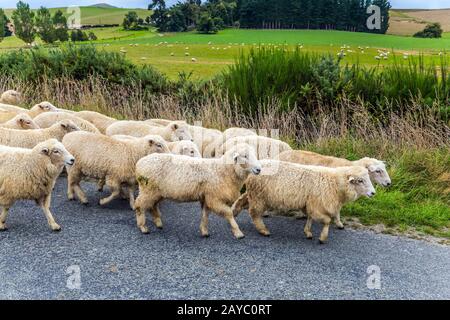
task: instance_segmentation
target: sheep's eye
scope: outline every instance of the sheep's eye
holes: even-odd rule
[[[159,148],[162,148],[162,145],[161,144],[157,144],[158,149]]]
[[[359,178],[358,183],[363,184],[364,184],[364,180],[362,179],[360,179]]]
[[[379,169],[375,171],[377,172],[375,173],[381,174],[383,172]]]
[[[60,152],[58,150],[54,150],[53,153],[58,154]]]

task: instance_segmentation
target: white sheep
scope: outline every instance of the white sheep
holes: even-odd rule
[[[238,128],[234,127],[235,128],[230,128],[226,130],[222,133],[214,136],[212,141],[205,146],[203,156],[209,158],[217,156],[215,155],[221,156],[223,153],[222,147],[224,143],[233,138],[243,136],[257,136],[256,132],[249,129],[242,128]]]
[[[121,194],[122,186],[127,188],[131,207],[134,208],[134,193],[136,184],[135,175],[135,166],[138,160],[149,154],[159,152],[170,152],[165,141],[162,137],[153,135],[137,139],[119,140],[108,136],[90,133],[81,131],[82,132],[74,132],[65,136],[63,142],[67,149],[76,157],[77,161],[75,165],[68,169],[68,196],[69,200],[74,200],[75,193],[82,204],[88,204],[88,199],[79,185],[83,178],[91,178],[105,181],[106,185],[111,189],[111,195],[100,200],[100,205],[106,205]]]
[[[40,128],[36,123],[28,114],[24,113],[15,116],[15,117],[8,121],[2,124],[0,124],[0,127],[5,128],[23,130],[35,129],[39,129]]]
[[[0,97],[0,103],[8,104],[13,105],[19,105],[21,102],[21,96],[20,92],[13,90],[8,90],[4,92],[3,92],[1,96]]]
[[[223,145],[216,149],[215,156],[219,157],[232,147],[237,144],[245,143],[251,145],[256,151],[259,159],[278,159],[280,153],[287,151],[292,149],[288,144],[282,141],[263,136],[247,135],[249,136],[241,136],[235,137],[226,141]]]
[[[64,120],[55,124],[49,128],[43,129],[27,130],[23,130],[0,128],[0,144],[12,147],[32,148],[41,142],[45,141],[49,139],[56,139],[60,142],[66,134],[71,132],[80,130],[72,121],[68,120]]]
[[[137,137],[142,137],[148,135],[158,135],[162,137],[167,141],[171,142],[183,140],[192,140],[192,137],[189,131],[188,125],[182,121],[175,121],[164,127],[154,126],[148,124],[144,122],[136,121],[118,121],[109,126],[106,130],[106,135],[110,136],[117,135],[127,135]]]
[[[107,128],[113,123],[117,121],[116,119],[109,117],[97,112],[91,111],[81,111],[76,113],[76,116],[89,122],[93,124],[101,133],[105,134]]]
[[[50,127],[54,124],[62,120],[70,120],[78,126],[81,130],[99,134],[100,132],[93,124],[87,121],[76,116],[77,115],[72,113],[68,113],[65,111],[60,111],[56,112],[46,112],[41,114],[34,118],[34,121],[42,128],[46,128]]]
[[[2,208],[2,212],[0,216],[0,231],[7,230],[6,221],[9,210],[17,200],[34,200],[43,210],[51,230],[58,231],[62,228],[56,223],[50,210],[51,198],[51,194],[56,180],[65,165],[70,166],[74,164],[75,159],[65,148],[62,144],[55,139],[51,139],[37,144],[33,149],[11,148],[13,147],[0,146],[0,205]]]
[[[235,237],[239,239],[244,237],[233,216],[231,206],[238,197],[245,181],[250,173],[259,174],[261,168],[254,149],[244,144],[231,149],[221,159],[201,159],[169,154],[165,155],[151,155],[139,160],[136,166],[136,175],[139,186],[139,195],[135,202],[137,223],[138,227],[142,233],[148,233],[145,214],[150,208],[156,227],[161,228],[162,224],[158,203],[164,199],[186,202],[200,201],[202,206],[202,219],[200,227],[202,236],[209,237],[208,226],[208,216],[210,210],[223,217],[228,221]]]
[[[266,159],[261,161],[262,169],[261,175],[257,177],[249,177],[246,182],[246,191],[233,205],[233,212],[236,217],[247,202],[250,215],[258,232],[266,236],[270,234],[261,218],[262,214],[267,210],[285,211],[290,210],[300,210],[307,213],[308,219],[304,230],[307,238],[312,239],[311,226],[313,220],[320,221],[324,226],[319,239],[320,243],[326,242],[330,223],[339,213],[341,209],[346,203],[354,201],[363,196],[371,197],[375,195],[375,190],[370,180],[368,170],[363,167],[346,167],[332,168],[302,165],[286,162]]]
[[[59,111],[59,109],[49,102],[45,101],[35,105],[31,108],[29,110],[24,108],[19,107],[14,105],[4,104],[0,104],[0,109],[5,112],[8,112],[12,114],[11,118],[18,114],[24,113],[28,114],[31,118],[34,118],[40,114],[44,112],[49,112],[53,111],[54,112]],[[7,120],[1,119],[0,120],[1,121],[5,121]]]
[[[168,147],[172,154],[176,154],[181,155],[197,158],[201,158],[202,157],[197,145],[194,142],[186,140],[184,140],[180,141],[172,142],[168,143]]]
[[[386,169],[386,166],[384,162],[373,158],[366,157],[355,161],[351,161],[346,159],[323,155],[309,151],[297,150],[289,150],[280,154],[279,160],[306,165],[312,165],[323,166],[333,168],[351,166],[361,166],[368,169],[372,183],[380,185],[384,187],[389,187],[391,184],[391,179]],[[340,214],[338,214],[335,220],[338,228],[342,229],[344,226],[340,218]]]

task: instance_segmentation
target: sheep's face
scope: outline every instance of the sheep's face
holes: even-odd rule
[[[57,112],[59,111],[57,107],[56,107],[52,104],[49,102],[45,101],[36,105],[31,109],[34,110],[38,113],[47,112]]]
[[[144,138],[145,142],[148,146],[148,154],[155,153],[170,153],[170,151],[165,140],[161,137],[156,135],[149,135]]]
[[[361,167],[362,170],[353,170],[348,176],[348,182],[352,190],[357,194],[357,198],[365,196],[368,197],[373,197],[376,193],[376,192],[373,186],[367,169]]]
[[[39,129],[39,126],[26,114],[22,114],[18,116],[16,120],[17,121],[17,125],[21,127],[21,128],[25,130],[32,129]]]
[[[374,183],[378,184],[384,187],[389,187],[391,184],[391,180],[389,175],[386,169],[386,165],[381,161],[377,161],[373,164],[369,165],[367,169],[369,170],[369,175],[371,179]]]
[[[226,154],[231,154],[234,165],[238,165],[242,169],[253,174],[258,175],[261,173],[261,164],[257,158],[256,152],[255,152],[254,148],[247,144],[238,144]]]
[[[65,165],[67,166],[71,166],[75,163],[75,159],[66,149],[62,143],[54,139],[47,142],[41,148],[40,153],[44,155],[49,157],[53,165],[57,167],[61,167]]]
[[[184,140],[193,141],[193,140],[188,127],[186,123],[182,122],[174,122],[169,125],[172,134],[171,135],[171,140],[174,141],[182,141]]]
[[[2,94],[1,99],[2,102],[14,105],[18,105],[20,103],[21,99],[21,94],[18,92],[14,90],[8,90]]]
[[[64,121],[60,121],[59,124],[63,129],[66,133],[68,133],[76,131],[80,131],[80,129],[73,121],[69,120],[62,120]]]
[[[201,158],[201,155],[198,149],[198,148],[193,142],[189,141],[183,141],[179,143],[179,144],[175,149],[173,153],[176,154],[183,155],[195,158]]]

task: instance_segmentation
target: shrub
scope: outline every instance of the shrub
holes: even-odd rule
[[[425,38],[441,38],[442,36],[443,31],[441,27],[440,23],[430,23],[425,27],[423,31],[420,31],[415,34],[414,33],[414,37]]]

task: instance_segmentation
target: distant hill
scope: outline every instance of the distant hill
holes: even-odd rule
[[[99,4],[95,4],[88,6],[90,7],[105,8],[118,8],[115,6],[111,5],[107,3],[97,3]]]
[[[390,11],[390,27],[387,33],[401,35],[412,35],[417,32],[423,30],[427,23],[434,22],[439,22],[445,32],[450,32],[450,9],[437,9],[433,10],[417,9],[394,9]]]
[[[96,4],[98,5],[90,6],[80,7],[81,11],[80,15],[81,17],[81,25],[92,25],[115,24],[122,24],[125,14],[130,11],[136,11],[139,17],[145,19],[150,13],[150,11],[146,9],[137,9],[119,8],[111,6],[107,4]],[[61,10],[68,18],[73,12],[68,12],[67,7],[63,7],[59,8],[48,8],[53,15],[57,10]],[[6,9],[5,12],[8,17],[11,17],[12,11],[15,9]],[[103,6],[106,5],[107,7]]]

